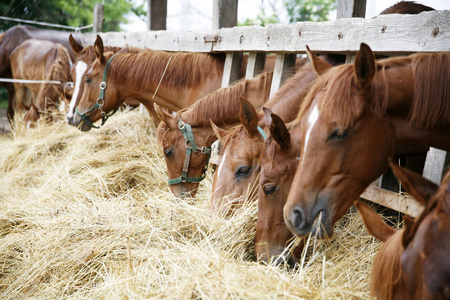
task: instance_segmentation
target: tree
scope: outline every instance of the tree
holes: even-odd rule
[[[86,26],[93,23],[93,13],[95,4],[100,2],[97,0],[85,0],[81,1],[75,0],[13,0],[9,1],[0,1],[0,15],[14,18],[65,25],[76,27]],[[103,31],[120,31],[120,23],[127,23],[126,14],[131,13],[135,13],[138,17],[147,15],[142,5],[134,5],[132,0],[106,0],[104,3],[104,16]],[[0,20],[0,29],[4,31],[16,25],[16,22]]]
[[[284,4],[289,16],[289,22],[293,23],[301,21],[328,21],[328,16],[331,11],[336,9],[336,0],[285,0]]]

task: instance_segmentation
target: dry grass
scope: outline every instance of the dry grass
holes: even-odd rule
[[[369,276],[374,255],[380,244],[367,234],[357,214],[351,212],[338,226],[334,240],[328,241],[310,241],[303,266],[291,271],[254,262],[255,204],[248,204],[230,219],[223,219],[208,211],[211,177],[203,183],[196,201],[185,201],[174,199],[169,192],[166,182],[165,164],[156,144],[153,125],[146,114],[133,111],[120,113],[112,118],[102,129],[83,133],[61,122],[51,125],[41,124],[31,131],[20,129],[9,135],[0,135],[0,299],[55,299],[128,299],[157,298],[182,299],[356,299],[369,297]]]

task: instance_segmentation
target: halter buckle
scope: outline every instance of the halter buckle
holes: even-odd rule
[[[185,128],[185,124],[180,118],[179,124],[178,122],[178,127],[180,131],[183,131]]]
[[[100,89],[105,90],[106,88],[106,82],[104,81],[103,80],[100,84]]]
[[[97,100],[97,104],[98,104],[100,108],[104,106],[104,99],[98,98]]]

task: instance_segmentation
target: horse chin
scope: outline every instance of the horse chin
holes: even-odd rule
[[[82,131],[83,132],[85,132],[91,130],[92,128],[89,124],[83,121],[81,123],[77,125],[78,129]]]
[[[333,234],[333,229],[334,229],[331,223],[329,218],[327,218],[323,210],[321,210],[318,215],[317,215],[313,224],[311,228],[311,236],[313,236],[320,239],[325,239],[331,237]]]

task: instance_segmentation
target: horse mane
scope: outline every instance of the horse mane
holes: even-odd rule
[[[188,120],[184,116],[181,118],[191,125],[200,127],[209,126],[209,122],[210,118],[216,125],[221,125],[228,122],[225,121],[236,119],[236,123],[239,121],[237,117],[240,109],[240,97],[247,97],[247,91],[250,83],[256,83],[256,89],[259,91],[264,91],[264,96],[266,100],[269,96],[270,88],[271,87],[270,82],[272,78],[272,72],[265,72],[252,79],[242,79],[227,87],[218,90],[203,97],[191,106],[178,112],[179,115],[189,115]]]
[[[371,293],[379,299],[393,299],[394,295],[398,295],[399,291],[403,290],[400,285],[402,284],[402,273],[401,258],[404,251],[402,244],[402,237],[403,229],[397,232],[386,241],[377,254],[373,266],[371,277]]]
[[[2,32],[4,33],[0,33],[0,44],[1,44],[5,36],[6,32]]]
[[[114,60],[110,67],[111,78],[126,85],[130,89],[135,89],[142,86],[151,87],[156,87],[160,80],[163,74],[165,74],[161,82],[161,86],[172,89],[178,89],[184,87],[193,87],[203,82],[213,74],[222,72],[224,64],[224,56],[220,55],[199,53],[173,53],[150,50],[138,53],[121,53],[116,55]]]
[[[405,65],[411,63],[414,91],[414,95],[408,117],[410,124],[414,126],[428,128],[437,128],[448,125],[450,121],[450,77],[450,52],[426,54],[420,53],[405,57],[387,58],[377,62],[377,74],[371,85],[372,101],[371,110],[379,119],[385,114],[389,98],[389,81],[386,74],[387,69]],[[295,122],[299,123],[308,110],[317,93],[324,91],[327,101],[321,101],[318,108],[324,116],[336,118],[337,123],[345,128],[352,126],[361,109],[361,104],[351,94],[356,85],[356,77],[353,64],[347,64],[332,68],[316,80],[302,104]]]

